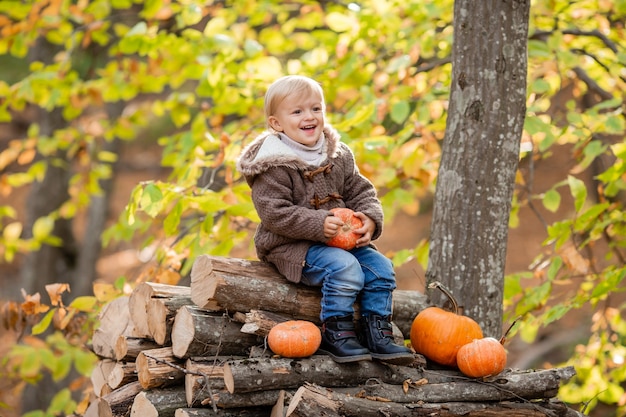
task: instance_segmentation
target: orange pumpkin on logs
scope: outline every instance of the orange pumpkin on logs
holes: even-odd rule
[[[267,339],[270,349],[276,354],[288,358],[302,358],[311,356],[316,352],[321,343],[321,333],[318,327],[311,322],[302,320],[292,320],[276,324],[270,331]]]
[[[476,339],[460,348],[457,354],[457,364],[460,371],[465,375],[474,378],[479,378],[497,375],[504,370],[507,360],[507,353],[501,342],[494,338],[490,337],[480,339]]]
[[[356,246],[356,242],[360,237],[361,235],[353,232],[354,229],[360,229],[363,225],[361,219],[355,216],[353,210],[346,208],[335,208],[330,210],[334,215],[342,220],[344,224],[336,236],[335,236],[326,242],[326,245],[341,248],[347,250],[353,250]]]
[[[457,353],[462,346],[476,339],[483,339],[483,334],[481,328],[473,319],[459,314],[458,304],[450,292],[438,282],[432,282],[428,288],[437,288],[445,294],[453,305],[453,311],[447,311],[435,306],[426,308],[418,314],[411,325],[410,336],[411,344],[415,351],[423,355],[427,358],[442,365],[457,367]]]

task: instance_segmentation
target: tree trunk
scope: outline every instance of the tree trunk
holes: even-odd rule
[[[524,122],[526,93],[527,39],[530,0],[498,1],[455,0],[454,9],[454,41],[452,57],[452,82],[449,109],[435,196],[427,277],[428,282],[441,281],[455,296],[468,315],[478,321],[486,335],[500,337],[502,330],[503,283],[508,231],[508,223],[519,155],[519,146]],[[440,294],[433,294],[434,304],[441,304],[442,300]]]

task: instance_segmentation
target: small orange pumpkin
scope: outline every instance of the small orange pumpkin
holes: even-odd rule
[[[358,229],[363,227],[362,220],[354,215],[354,211],[347,208],[335,208],[330,210],[333,214],[335,216],[341,219],[344,223],[337,235],[327,241],[326,245],[341,248],[345,250],[353,250],[356,246],[356,242],[362,235],[353,232],[354,229]]]
[[[316,352],[321,343],[321,333],[318,327],[311,322],[302,320],[292,320],[276,324],[269,332],[267,341],[270,348],[275,354],[288,358],[302,358],[311,356]]]
[[[457,363],[457,352],[464,345],[475,339],[483,339],[483,333],[478,323],[469,317],[460,315],[458,304],[453,295],[438,282],[432,282],[428,288],[437,288],[445,294],[453,305],[453,311],[447,311],[434,305],[421,311],[415,318],[411,326],[410,335],[411,344],[415,351],[423,355],[427,358],[442,365],[455,367]]]
[[[490,337],[480,339],[476,339],[460,348],[457,354],[457,364],[461,372],[465,375],[474,378],[478,378],[492,376],[496,375],[503,371],[507,362],[507,354],[505,349],[501,342],[494,338]]]

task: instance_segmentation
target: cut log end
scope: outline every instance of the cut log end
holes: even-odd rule
[[[159,417],[159,412],[151,401],[147,399],[146,392],[140,392],[135,398],[132,405],[131,410],[130,417]]]
[[[229,364],[226,362],[223,367],[224,377],[224,384],[229,393],[233,394],[234,392],[234,380],[231,369]]]
[[[177,313],[171,332],[172,345],[172,349],[174,356],[181,358],[186,356],[189,345],[193,342],[195,335],[195,329],[192,315],[188,308],[182,307]]]
[[[168,310],[163,300],[153,300],[147,304],[148,318],[148,324],[149,332],[155,342],[161,345],[165,343],[168,336],[167,327],[166,323],[167,319]]]

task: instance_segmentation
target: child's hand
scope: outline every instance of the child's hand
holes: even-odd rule
[[[362,221],[363,225],[360,229],[354,229],[354,232],[362,235],[356,242],[356,247],[364,247],[370,244],[373,235],[376,229],[376,225],[374,221],[362,212],[355,212],[355,216],[359,218]]]
[[[325,238],[329,239],[335,237],[339,232],[344,223],[339,217],[331,216],[326,216],[324,223],[324,228],[323,230]]]

